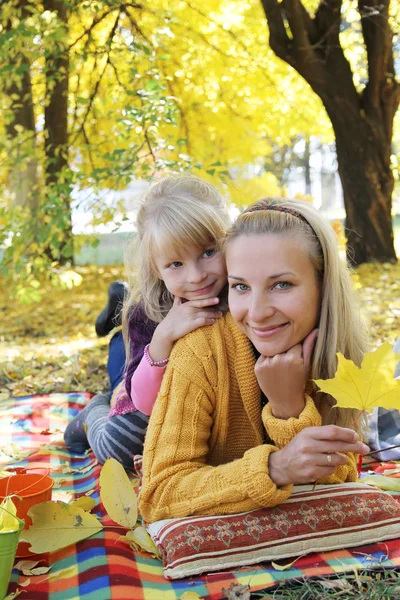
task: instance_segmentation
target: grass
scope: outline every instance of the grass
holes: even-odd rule
[[[400,599],[400,573],[392,570],[376,569],[356,572],[335,577],[315,580],[309,579],[301,580],[280,586],[267,594],[258,592],[250,595],[251,600],[319,600],[323,599],[358,600],[393,600]]]

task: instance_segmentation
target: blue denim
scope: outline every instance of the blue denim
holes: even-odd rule
[[[119,331],[114,334],[110,341],[109,346],[107,369],[110,381],[111,393],[123,379],[125,369],[126,355],[122,331]]]

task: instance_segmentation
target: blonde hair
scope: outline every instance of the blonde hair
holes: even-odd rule
[[[122,315],[125,344],[129,350],[128,332],[130,311],[140,295],[146,314],[150,319],[158,323],[167,315],[173,304],[173,298],[158,274],[155,263],[155,257],[163,254],[180,253],[181,247],[190,246],[205,248],[210,244],[219,246],[231,222],[225,201],[214,186],[194,176],[183,175],[165,177],[150,187],[143,197],[136,221],[137,235],[127,247],[125,258],[128,276],[129,294],[124,304]]]
[[[258,235],[271,234],[296,236],[303,244],[314,267],[317,278],[321,286],[321,301],[318,337],[313,356],[311,371],[311,379],[325,379],[334,377],[337,366],[336,352],[340,352],[359,367],[367,347],[367,330],[360,313],[359,304],[352,283],[349,269],[339,256],[336,234],[331,226],[325,222],[311,205],[306,202],[268,198],[256,203],[241,213],[225,238],[224,247],[237,237],[244,235]],[[323,424],[334,424],[346,427],[353,426],[357,431],[361,431],[363,427],[357,419],[359,411],[349,409],[335,408],[332,397],[318,391],[317,387],[310,381],[307,390],[314,398],[323,420]]]

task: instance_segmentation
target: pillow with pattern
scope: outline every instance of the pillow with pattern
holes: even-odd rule
[[[146,526],[149,533],[162,555],[164,575],[167,579],[182,578],[206,572],[218,571],[262,562],[299,556],[310,552],[323,552],[368,544],[399,537],[400,529],[400,502],[393,496],[369,485],[358,483],[346,483],[333,485],[308,486],[295,486],[291,497],[281,504],[273,508],[262,508],[244,513],[220,516],[199,516],[159,521]]]

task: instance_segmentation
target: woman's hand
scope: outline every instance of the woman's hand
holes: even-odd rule
[[[159,361],[169,357],[173,346],[174,342],[194,330],[205,325],[209,325],[214,323],[216,319],[222,316],[222,312],[218,310],[216,306],[219,302],[219,298],[213,298],[183,302],[181,298],[175,297],[173,305],[167,316],[163,320],[157,327],[154,333],[149,348],[149,354],[153,361]]]
[[[285,419],[292,417],[298,417],[304,408],[305,404],[304,393],[310,370],[312,354],[319,329],[314,329],[308,335],[303,342],[291,348],[285,353],[270,357],[260,356],[255,365],[255,372],[260,388],[268,399],[272,413],[276,418]]]
[[[337,466],[348,464],[348,458],[344,453],[367,454],[369,450],[368,446],[359,441],[359,435],[353,430],[332,425],[316,427],[308,427],[295,436],[291,442],[281,450],[271,453],[269,459],[269,476],[278,487],[289,484],[302,484],[314,482],[333,473]]]

